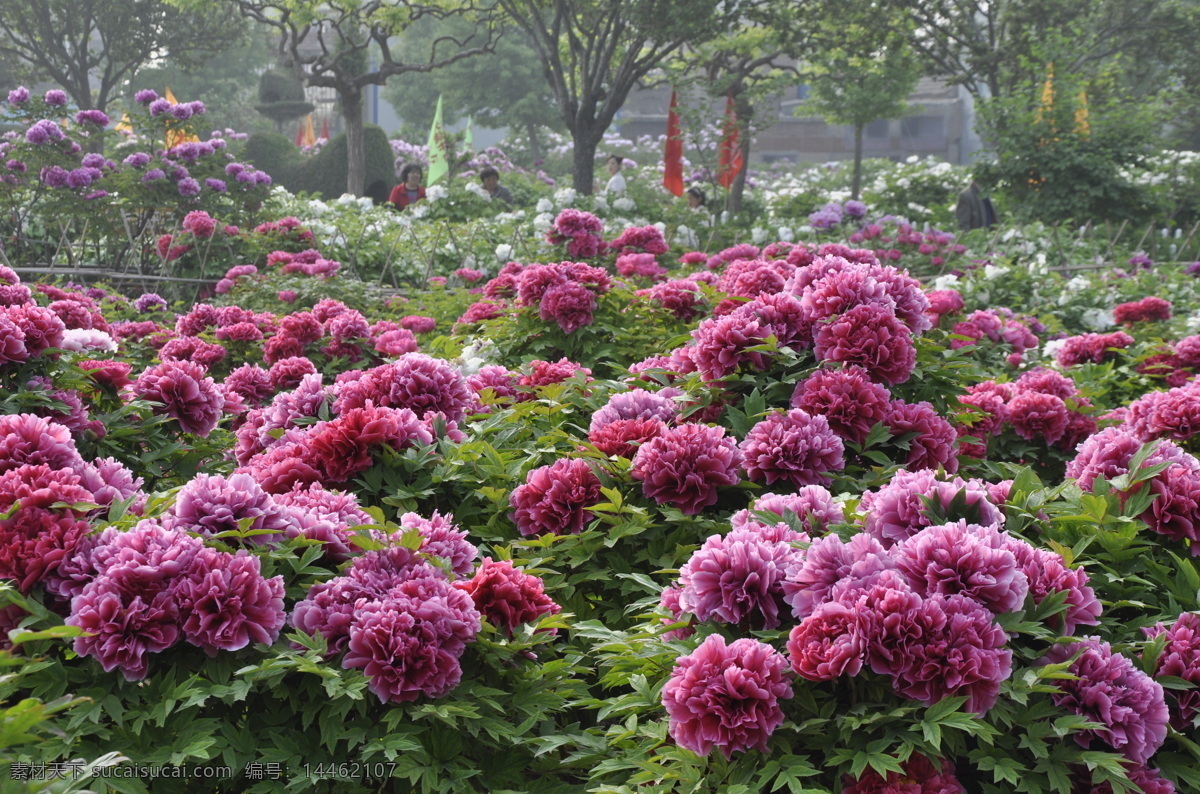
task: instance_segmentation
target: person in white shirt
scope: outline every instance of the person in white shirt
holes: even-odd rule
[[[621,174],[622,162],[622,158],[615,154],[609,154],[606,160],[606,169],[611,176],[604,190],[605,193],[614,196],[620,196],[625,192],[626,186],[626,182],[624,178]]]

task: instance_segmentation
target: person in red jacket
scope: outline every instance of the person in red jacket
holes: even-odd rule
[[[416,164],[406,164],[400,172],[401,184],[397,185],[392,191],[389,198],[389,203],[393,204],[396,208],[402,210],[411,204],[426,197],[426,190],[420,185],[423,175],[422,167]]]

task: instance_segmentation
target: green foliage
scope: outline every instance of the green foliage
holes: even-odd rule
[[[346,192],[348,160],[346,133],[338,134],[315,155],[305,158],[285,136],[271,133],[257,133],[247,141],[246,159],[260,169],[270,173],[277,183],[296,193],[310,193],[331,201]],[[380,204],[386,201],[396,183],[392,151],[386,135],[377,125],[365,125],[366,173],[365,194]]]
[[[258,94],[259,104],[254,108],[272,120],[280,127],[286,122],[312,112],[314,106],[305,100],[303,84],[291,73],[276,70],[264,71],[259,79]]]

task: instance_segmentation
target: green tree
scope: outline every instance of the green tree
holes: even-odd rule
[[[385,2],[381,0],[222,0],[221,6],[232,7],[246,17],[274,29],[280,38],[279,54],[283,65],[294,70],[308,85],[335,89],[346,125],[348,167],[347,192],[362,196],[366,180],[364,116],[364,91],[368,85],[382,85],[392,76],[427,72],[491,50],[494,36],[486,8],[476,5],[473,0],[451,3]],[[397,46],[397,36],[423,19],[439,19],[458,14],[475,22],[465,36],[440,35],[430,43],[424,58],[421,53],[409,54]],[[207,0],[173,0],[194,7],[208,4]]]
[[[1052,78],[1047,73],[1014,88],[1007,96],[991,99],[982,106],[980,115],[983,131],[996,156],[994,161],[979,164],[975,170],[981,181],[1003,188],[1013,213],[1027,220],[1059,221],[1144,220],[1150,209],[1146,196],[1122,174],[1156,147],[1158,103],[1129,95],[1116,65],[1093,78],[1062,71],[1055,66]],[[1070,41],[1061,41],[1057,51],[1070,50]],[[1053,49],[1044,53],[1049,63]]]
[[[687,43],[701,43],[726,30],[738,19],[742,4],[717,0],[498,0],[499,5],[529,38],[541,62],[543,73],[551,88],[559,114],[573,141],[573,187],[582,194],[592,194],[596,148],[633,87]]]
[[[508,126],[522,129],[530,136],[533,160],[539,160],[538,129],[544,127],[561,130],[562,123],[536,53],[520,29],[509,27],[500,31],[494,51],[428,73],[408,75],[402,80],[390,80],[383,94],[407,124],[418,130],[427,130],[431,124],[438,95],[444,99],[444,123],[451,124],[470,115],[476,123],[493,128]],[[463,20],[445,20],[436,24],[431,20],[425,24],[411,27],[403,37],[405,48],[425,46],[437,38],[439,28],[461,29],[467,23]]]
[[[670,82],[702,89],[705,94],[714,99],[732,98],[739,129],[739,143],[743,165],[748,165],[754,132],[758,127],[775,123],[772,117],[761,118],[756,112],[757,106],[783,89],[795,83],[799,75],[795,63],[807,49],[809,25],[804,24],[806,10],[812,3],[766,1],[747,4],[739,24],[733,29],[708,41],[686,47],[678,65],[667,71],[676,73]],[[727,206],[733,213],[741,210],[747,169],[743,167],[734,178],[727,197]]]
[[[146,65],[158,59],[168,59],[178,64],[197,65],[212,53],[226,49],[241,37],[237,16],[228,8],[208,5],[190,12],[157,0],[0,0],[0,53],[23,62],[61,86],[81,109],[106,109],[120,88]]]
[[[1122,53],[1134,61],[1157,57],[1163,39],[1186,24],[1186,3],[1182,0],[964,0],[901,0],[901,13],[892,12],[890,17],[911,23],[911,41],[924,60],[927,73],[961,85],[977,98],[1000,97],[1022,90],[1044,70],[1045,62],[1036,54],[1047,37],[1067,33],[1074,45],[1063,54],[1058,64],[1059,73],[1094,72],[1097,67]]]
[[[246,133],[271,128],[255,111],[258,83],[251,77],[272,63],[271,43],[263,29],[253,29],[242,39],[231,39],[228,47],[213,54],[202,62],[194,64],[181,63],[168,59],[143,68],[128,83],[127,96],[130,101],[139,89],[150,88],[161,94],[167,86],[180,99],[185,101],[200,100],[206,104],[206,122],[214,129],[232,128]]]
[[[812,94],[806,109],[833,124],[853,126],[855,146],[851,195],[856,199],[860,196],[862,177],[863,131],[873,120],[898,118],[910,111],[906,99],[920,78],[920,64],[902,31],[879,25],[876,21],[883,11],[874,0],[868,1],[823,19],[819,42],[809,54],[807,75]]]

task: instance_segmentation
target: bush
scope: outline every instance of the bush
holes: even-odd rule
[[[311,157],[304,157],[285,136],[273,133],[262,133],[251,136],[247,144],[246,158],[258,168],[271,174],[277,183],[294,193],[312,193],[326,200],[333,200],[346,192],[348,164],[347,155],[347,139],[345,133],[338,135]],[[378,203],[385,202],[396,183],[391,146],[381,127],[366,124],[365,135],[366,182],[364,193]]]

